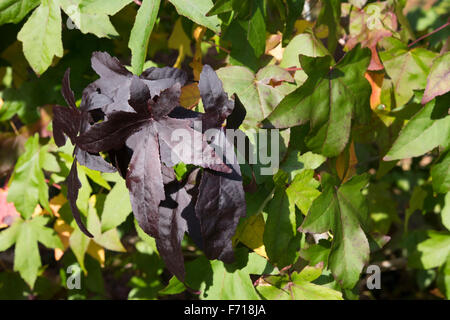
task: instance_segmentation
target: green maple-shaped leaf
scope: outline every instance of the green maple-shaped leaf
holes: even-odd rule
[[[427,76],[430,72],[430,68],[437,54],[423,48],[417,48],[410,50],[402,43],[394,43],[396,44],[394,48],[388,51],[381,52],[380,56],[386,71],[392,82],[393,95],[394,95],[397,107],[400,107],[404,105],[410,100],[414,93],[414,90],[425,89],[427,82]]]
[[[123,179],[119,179],[116,183],[107,196],[103,208],[103,212],[101,216],[101,226],[102,232],[112,229],[118,226],[125,221],[128,216],[132,211],[128,190]]]
[[[82,270],[86,272],[85,261],[85,255],[90,245],[94,243],[108,250],[120,252],[125,252],[126,250],[120,241],[120,237],[116,228],[110,228],[102,233],[102,223],[98,215],[97,210],[100,208],[105,207],[107,197],[103,194],[101,194],[89,197],[92,190],[86,177],[82,170],[78,170],[78,176],[82,184],[77,202],[77,205],[81,213],[85,214],[87,217],[87,221],[86,225],[88,229],[94,237],[92,239],[85,236],[85,235],[78,227],[74,220],[71,225],[74,229],[70,236],[69,243],[72,250]],[[84,201],[80,201],[80,195],[83,196]]]
[[[40,4],[40,0],[2,0],[0,3],[0,25],[7,23],[18,23],[33,9]]]
[[[36,74],[40,75],[45,72],[52,62],[55,57],[63,57],[63,46],[61,34],[62,26],[61,9],[71,18],[65,23],[69,29],[80,29],[81,32],[94,34],[99,37],[107,37],[118,36],[117,32],[109,20],[109,16],[113,15],[133,0],[112,0],[108,1],[98,0],[41,0],[39,5],[33,12],[17,35],[17,39],[22,42],[24,55],[32,68]],[[39,4],[39,1],[21,1],[7,0],[0,3],[0,24],[7,22],[18,22],[29,12]]]
[[[41,148],[39,144],[39,137],[37,134],[33,137],[29,138],[25,145],[25,152],[19,158],[14,169],[13,178],[8,193],[8,201],[14,203],[16,209],[21,213],[22,217],[27,218],[31,217],[37,204],[40,203],[47,211],[51,212],[48,201],[48,187],[45,181],[45,177],[42,168],[44,164],[45,156],[47,152],[47,148],[43,147]]]
[[[300,55],[300,62],[304,71],[308,74],[308,78],[303,85],[285,97],[268,117],[262,123],[267,127],[285,128],[299,125],[309,121],[311,129],[306,139],[306,143],[310,150],[328,157],[336,156],[342,152],[349,140],[352,118],[353,116],[361,122],[367,121],[370,115],[369,99],[370,93],[370,85],[364,77],[364,73],[370,61],[370,49],[362,49],[358,46],[345,55],[341,61],[330,68],[332,58],[328,56],[313,58]]]
[[[450,84],[450,52],[448,52],[435,59],[434,61],[427,79],[427,83],[424,94],[422,100],[422,105],[430,101],[437,96],[447,93],[450,89],[449,82]]]
[[[324,2],[321,10],[317,19],[317,26],[324,25],[328,26],[328,40],[327,38],[328,48],[329,52],[334,53],[341,31],[340,19],[341,15],[341,0],[330,0]]]
[[[450,192],[450,150],[441,156],[438,162],[433,165],[431,169],[431,173],[433,188],[436,192],[441,193],[446,193]]]
[[[212,283],[207,291],[203,291],[202,298],[209,300],[230,300],[243,299],[258,300],[259,298],[256,292],[250,277],[250,274],[260,274],[264,273],[268,264],[267,260],[254,253],[248,254],[247,262],[245,259],[246,254],[242,252],[247,250],[236,251],[236,262],[232,265],[227,265],[220,261],[216,260],[211,262],[212,276]]]
[[[72,28],[78,28],[83,33],[91,33],[99,37],[113,37],[119,35],[114,27],[109,20],[109,16],[114,15],[126,5],[132,1],[130,0],[112,0],[108,1],[98,0],[60,0],[61,7],[71,20]]]
[[[205,15],[213,8],[213,2],[210,0],[198,0],[194,1],[182,0],[169,0],[175,7],[178,13],[188,18],[198,24],[204,26],[217,33],[219,33],[221,29],[220,26],[221,22],[217,16],[209,16]]]
[[[344,184],[338,187],[335,179],[328,175],[322,177],[323,192],[313,203],[301,227],[302,232],[317,233],[323,233],[330,230],[333,234],[333,239],[330,254],[328,258],[328,265],[336,279],[340,283],[343,288],[353,288],[358,281],[363,267],[368,261],[370,251],[369,248],[369,243],[364,231],[368,216],[368,209],[365,197],[361,193],[361,189],[364,188],[368,181],[367,175],[363,175],[355,176]]]
[[[244,121],[244,125],[254,128],[256,124],[268,116],[280,101],[296,87],[293,84],[287,83],[295,81],[289,73],[289,72],[277,66],[272,65],[261,69],[255,75],[252,71],[245,67],[237,66],[231,66],[222,68],[217,70],[217,74],[223,83],[224,89],[229,96],[234,93],[238,95],[240,100],[245,107],[247,113]],[[274,87],[271,82],[278,82]]]
[[[427,232],[428,238],[417,245],[417,251],[410,255],[409,259],[409,263],[415,266],[419,266],[425,269],[429,269],[441,266],[446,262],[450,254],[450,233],[439,232],[431,230]]]
[[[41,262],[38,246],[38,241],[48,248],[63,248],[61,241],[57,234],[51,229],[44,226],[48,223],[48,218],[42,216],[38,216],[30,220],[25,220],[19,219],[9,228],[0,233],[0,251],[4,251],[10,247],[15,243],[14,262],[14,270],[19,272],[22,278],[32,287],[33,287],[37,277]]]
[[[441,211],[441,217],[442,223],[450,232],[450,192],[448,192],[445,197],[445,204]]]
[[[311,57],[321,57],[329,54],[327,49],[324,46],[320,40],[316,38],[314,34],[311,30],[307,30],[305,33],[299,34],[294,37],[289,43],[286,47],[283,52],[283,57],[280,63],[280,67],[286,68],[293,67],[300,68],[299,56],[300,54]],[[306,80],[307,76],[303,70],[296,70],[294,77],[297,83],[302,83]]]
[[[313,178],[314,172],[313,170],[304,170],[297,174],[292,182],[286,190],[289,200],[290,198],[302,212],[302,213],[306,215],[314,200],[316,198],[320,195],[320,191],[318,190],[319,182]]]
[[[426,104],[421,110],[419,110],[400,132],[398,137],[386,155],[383,160],[388,161],[407,158],[420,156],[438,146],[442,146],[445,150],[450,144],[450,117],[448,110],[450,99],[450,92],[442,96],[440,96]]]
[[[450,255],[449,257],[448,255],[446,263],[440,268],[439,276],[438,274],[437,282],[442,292],[446,294],[447,299],[450,299]]]
[[[266,34],[265,11],[265,5],[263,0],[255,0],[253,3],[252,12],[251,16],[248,22],[248,29],[247,38],[249,43],[253,49],[257,58],[259,58],[264,52],[266,45]]]
[[[102,233],[101,222],[98,215],[97,211],[97,207],[104,206],[105,200],[105,196],[101,194],[102,195],[93,196],[91,197],[89,205],[87,221],[87,226],[88,230],[95,236],[91,239],[95,242],[106,249],[114,251],[122,252],[126,251],[121,242],[117,229],[110,229]]]
[[[247,249],[243,248],[239,248],[235,250],[235,262],[231,264],[225,264],[219,260],[209,261],[204,257],[200,257],[186,264],[186,277],[185,286],[201,292],[201,299],[208,300],[258,300],[260,299],[253,285],[250,274],[256,275],[271,274],[275,268],[265,259],[255,253],[249,253]],[[170,282],[169,294],[182,292],[180,281],[173,276]]]
[[[267,254],[271,262],[281,268],[293,263],[297,257],[301,239],[301,234],[297,232],[295,202],[287,196],[286,189],[277,187],[274,196],[266,206],[263,211],[268,214],[264,230],[263,240]]]
[[[63,57],[63,48],[61,36],[61,12],[57,1],[43,0],[40,5],[32,14],[23,26],[17,36],[18,40],[23,43],[23,51],[26,58],[35,72],[39,75],[43,73],[51,64],[54,56]]]
[[[299,273],[295,272],[290,275],[278,276],[269,276],[257,287],[257,291],[266,299],[271,300],[342,300],[342,293],[327,287],[315,284],[312,282],[322,274],[322,268],[320,264],[317,266],[307,266]]]

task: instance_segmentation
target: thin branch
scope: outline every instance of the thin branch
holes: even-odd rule
[[[209,41],[206,41],[207,43],[212,45],[212,46],[216,47],[229,54],[230,54],[230,50],[229,50],[218,45],[213,42]]]
[[[445,28],[450,25],[450,21],[429,33],[425,35],[420,37],[408,45],[408,47],[412,47],[414,45],[418,42],[422,40],[427,37],[428,37],[441,30]]]
[[[302,70],[302,68],[295,67],[291,67],[289,68],[285,68],[286,71],[295,71]]]
[[[9,122],[16,136],[19,136],[20,134],[18,130],[17,129],[17,128],[12,120],[9,121]]]

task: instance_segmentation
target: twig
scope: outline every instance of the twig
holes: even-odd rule
[[[295,67],[291,67],[289,68],[285,68],[286,71],[293,71],[302,70],[302,68]]]
[[[16,126],[15,125],[11,119],[9,122],[16,136],[20,135],[19,131],[18,131]]]
[[[425,38],[430,36],[439,31],[450,25],[450,21],[429,33],[425,35],[420,37],[408,45],[408,47],[412,47],[414,45],[418,42]]]
[[[224,48],[210,41],[207,41],[207,43],[211,44],[211,45],[216,47],[229,54],[230,54],[230,50]]]

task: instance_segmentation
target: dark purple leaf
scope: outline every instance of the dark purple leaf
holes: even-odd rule
[[[190,121],[186,120],[169,118],[164,118],[155,123],[158,132],[161,149],[161,160],[168,166],[172,166],[180,162],[196,165],[217,171],[224,172],[231,172],[230,168],[224,164],[221,158],[217,156],[213,148],[209,146],[203,134],[194,130],[189,126]],[[177,129],[181,129],[180,131],[176,132]]]
[[[161,202],[159,209],[158,234],[156,241],[157,248],[167,267],[177,278],[183,281],[185,276],[184,259],[181,246],[181,242],[187,229],[187,225],[186,221],[182,216],[182,212],[191,203],[191,197],[178,181],[175,180],[165,185],[165,200]]]
[[[99,90],[95,86],[91,84],[83,90],[82,100],[80,105],[80,109],[84,111],[90,111],[99,109],[103,109],[107,106],[113,103],[113,99],[112,98],[98,92]]]
[[[237,95],[234,95],[234,108],[232,112],[227,118],[226,128],[229,129],[233,129],[237,130],[240,126],[244,120],[246,116],[246,110],[242,103]]]
[[[109,156],[112,164],[116,167],[122,177],[123,179],[124,177],[125,180],[128,169],[129,163],[130,163],[133,152],[130,148],[125,145],[121,149],[117,150],[112,150],[108,151]]]
[[[80,164],[87,167],[92,170],[95,170],[103,172],[107,172],[111,173],[117,171],[115,167],[114,167],[109,163],[101,156],[99,154],[95,154],[89,153],[77,147],[75,147],[74,153],[77,159]]]
[[[183,209],[182,216],[187,222],[187,232],[195,244],[203,251],[203,238],[201,232],[200,222],[196,215],[195,210],[195,205],[197,201],[198,193],[198,185],[197,181],[201,175],[198,168],[191,172],[188,176],[187,180],[183,186],[191,200],[188,206]]]
[[[234,107],[234,100],[229,100],[227,94],[224,92],[222,83],[213,69],[208,65],[204,65],[200,77],[199,85],[198,85],[200,93],[206,114],[205,122],[206,122],[208,128],[220,126],[223,122],[231,113]]]
[[[158,120],[165,116],[167,116],[175,107],[179,106],[179,102],[181,93],[181,87],[180,83],[176,83],[169,88],[168,88],[161,92],[152,111],[152,114],[155,119]]]
[[[227,263],[233,262],[234,258],[231,239],[233,236],[240,218],[245,216],[246,212],[245,197],[240,169],[234,154],[228,153],[224,151],[223,153],[226,158],[226,163],[232,166],[233,171],[227,174],[205,170],[202,176],[199,188],[199,192],[195,210],[200,223],[205,255],[210,259],[219,259]],[[234,148],[228,140],[221,129],[216,142],[221,149]]]
[[[81,231],[89,237],[93,239],[93,236],[87,229],[84,225],[81,219],[80,213],[76,204],[77,199],[79,190],[81,187],[81,183],[78,177],[77,168],[77,161],[75,157],[70,172],[67,179],[67,195],[72,212],[74,218],[77,224]]]
[[[179,82],[181,86],[184,86],[187,80],[187,76],[186,72],[178,68],[166,67],[160,68],[152,67],[143,71],[140,77],[147,80],[154,80],[171,79]]]
[[[131,82],[130,89],[130,98],[128,102],[133,109],[144,117],[150,117],[149,103],[151,98],[150,92],[146,84],[142,80],[135,76],[134,76]]]
[[[66,141],[64,134],[68,136],[73,144],[75,144],[75,139],[78,134],[80,129],[81,119],[81,115],[78,109],[76,109],[60,106],[53,106],[53,133],[56,145],[60,147],[64,145]]]
[[[70,68],[68,68],[65,73],[63,79],[61,92],[66,102],[71,108],[76,109],[77,109],[76,105],[73,91],[71,90],[70,83]]]
[[[134,214],[141,228],[148,234],[154,237],[158,237],[158,208],[160,204],[165,198],[159,153],[159,147],[157,137],[157,132],[154,127],[152,122],[149,122],[132,135],[127,143],[133,150],[133,155],[131,159],[126,179],[127,186],[130,192],[130,198]]]
[[[100,78],[88,86],[83,93],[83,107],[87,109],[93,109],[92,102],[96,95],[100,94],[112,100],[112,102],[101,107],[105,114],[107,114],[118,111],[123,111],[130,112],[134,110],[128,104],[131,80],[133,76],[117,59],[112,57],[107,52],[94,52],[91,60],[92,68],[96,71]],[[102,98],[105,103],[107,98]]]
[[[181,242],[185,233],[211,258],[231,262],[233,258],[231,240],[240,217],[245,216],[245,202],[239,165],[237,164],[233,144],[226,139],[222,126],[229,115],[229,127],[238,128],[246,112],[233,113],[234,101],[228,98],[219,79],[211,67],[205,66],[201,74],[199,87],[206,113],[199,113],[179,107],[180,90],[188,78],[184,71],[173,68],[149,68],[139,77],[134,76],[123,67],[118,60],[105,53],[95,52],[92,58],[92,67],[101,77],[87,86],[83,92],[80,110],[76,108],[74,96],[70,88],[69,70],[64,77],[62,93],[70,108],[55,106],[55,140],[59,146],[65,143],[65,134],[75,143],[74,156],[81,164],[93,169],[105,172],[112,172],[117,168],[126,181],[134,214],[141,228],[156,239],[157,247],[169,270],[183,282],[185,276],[184,261]],[[91,236],[82,223],[76,200],[81,185],[77,175],[75,160],[68,178],[68,196],[75,219],[83,232]],[[199,168],[192,171],[184,181],[178,181],[171,167],[180,162],[205,168],[201,176]],[[203,133],[209,128],[217,128],[217,136],[209,138]],[[108,152],[111,166],[98,152]],[[201,130],[194,125],[196,120],[201,121],[203,126]]]
[[[104,52],[93,52],[91,62],[92,67],[96,72],[99,76],[106,78],[114,78],[120,76],[131,77],[132,73],[127,70],[120,62],[117,58],[111,57],[108,53]]]
[[[93,125],[85,132],[80,135],[76,140],[77,146],[86,151],[93,153],[97,153],[122,148],[127,138],[136,131],[149,120],[136,113],[126,112],[119,111],[111,114],[107,120]]]

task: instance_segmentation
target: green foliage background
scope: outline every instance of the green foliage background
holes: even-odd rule
[[[232,0],[0,0],[0,183],[3,187],[0,194],[0,299],[408,299],[448,299],[450,295],[450,104],[449,3],[445,1],[397,0],[376,1],[348,0],[267,0],[238,1]],[[70,142],[58,150],[52,138],[51,105],[64,103],[60,91],[63,72],[70,66],[72,87],[78,100],[85,85],[97,79],[89,64],[92,51],[106,51],[117,57],[137,75],[150,66],[172,66],[183,68],[197,81],[203,63],[214,66],[227,94],[237,96],[247,110],[242,131],[270,127],[281,128],[280,169],[271,177],[258,174],[263,164],[242,165],[248,216],[241,220],[233,240],[237,261],[229,266],[219,261],[208,261],[186,235],[183,244],[187,272],[185,285],[170,275],[159,256],[153,239],[145,234],[134,221],[125,182],[116,174],[101,174],[80,166],[78,173],[82,186],[77,204],[95,238],[89,239],[75,226],[67,200],[65,181],[73,159]],[[373,264],[381,268],[381,289],[368,290],[366,267]],[[196,86],[184,88],[182,106],[199,108]],[[80,275],[81,289],[66,288],[75,271]],[[176,173],[183,175],[183,167],[179,166]],[[426,35],[442,26],[438,32]]]

